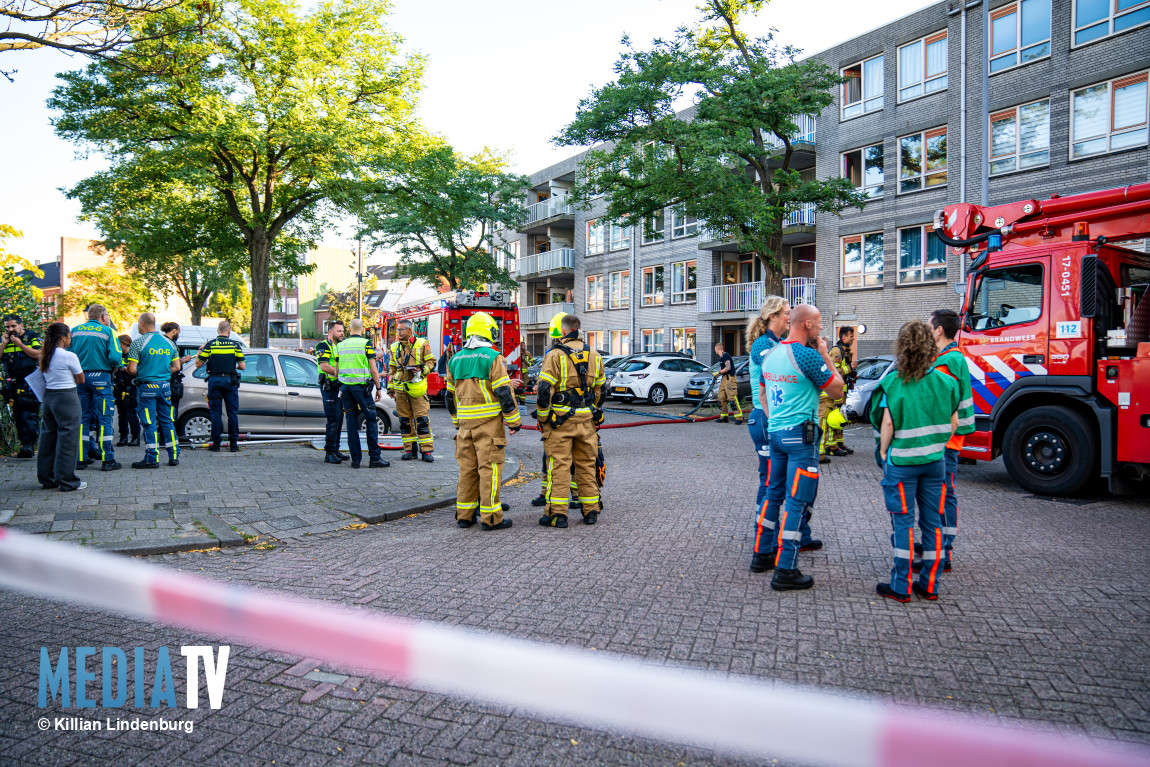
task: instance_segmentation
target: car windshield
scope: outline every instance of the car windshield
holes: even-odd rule
[[[642,370],[648,367],[649,363],[644,361],[636,361],[627,362],[621,369],[622,372],[634,372]]]
[[[870,358],[859,361],[857,368],[857,380],[876,380],[880,379],[889,366],[891,361],[887,359],[879,358]]]

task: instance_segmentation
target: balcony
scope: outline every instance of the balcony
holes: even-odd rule
[[[815,242],[816,208],[815,203],[805,203],[784,218],[782,244],[788,246],[805,244]]]
[[[545,304],[533,306],[520,306],[519,311],[520,323],[521,327],[547,325],[557,313],[575,313],[575,303],[559,303]]]
[[[531,277],[564,271],[574,271],[575,250],[571,248],[561,248],[519,258],[516,267],[516,278],[522,280]]]
[[[568,218],[573,227],[575,210],[574,205],[570,204],[568,195],[557,195],[547,199],[527,206],[527,216],[519,231],[527,233],[545,231],[549,225],[553,225]]]
[[[815,279],[810,277],[801,277],[797,278],[783,278],[783,295],[792,307],[802,304],[816,305]]]
[[[794,170],[803,170],[814,166],[817,131],[817,119],[812,115],[800,115],[793,120],[799,130],[791,139],[792,153],[790,168]],[[781,152],[776,159],[768,164],[774,167],[781,165],[783,144],[776,138],[770,144]]]
[[[698,310],[700,319],[709,320],[740,318],[744,319],[758,312],[761,308],[767,294],[765,286],[762,282],[750,282],[698,288]]]

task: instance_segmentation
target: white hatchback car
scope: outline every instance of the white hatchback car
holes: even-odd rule
[[[625,364],[610,382],[609,395],[625,403],[641,397],[654,405],[662,404],[672,398],[679,399],[683,397],[684,388],[691,377],[707,371],[707,366],[688,357],[637,357]]]

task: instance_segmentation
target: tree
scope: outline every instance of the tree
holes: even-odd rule
[[[28,270],[40,278],[44,274],[28,261],[7,251],[4,246],[5,239],[23,237],[22,233],[9,225],[0,224],[0,316],[12,313],[21,316],[27,329],[42,335],[44,319],[41,307],[42,293],[28,278],[18,275],[19,271]],[[8,407],[0,402],[0,454],[10,454],[20,446]]]
[[[624,38],[626,49],[615,66],[616,79],[581,101],[575,118],[554,140],[558,145],[606,145],[589,151],[574,193],[579,203],[606,192],[608,205],[604,220],[639,224],[668,205],[680,206],[686,215],[697,217],[706,228],[758,257],[768,269],[773,289],[780,287],[783,220],[806,202],[836,214],[849,207],[861,207],[866,199],[845,178],[805,182],[791,166],[799,114],[816,115],[833,101],[832,89],[844,80],[818,60],[797,61],[797,49],[777,46],[771,37],[749,39],[739,26],[746,15],[759,12],[767,0],[702,0],[700,21],[693,27],[679,29],[671,40],[655,40],[650,51],[638,51]],[[696,101],[691,116],[678,113],[675,106],[686,96]]]
[[[99,303],[106,307],[110,316],[118,329],[125,330],[137,322],[139,314],[154,307],[153,295],[147,289],[139,276],[114,261],[108,264],[90,269],[80,270],[69,275],[71,286],[61,294],[57,302],[57,313],[60,318],[83,313],[90,304]]]
[[[454,289],[482,289],[490,284],[516,289],[517,283],[507,270],[498,265],[491,246],[491,233],[498,228],[516,228],[527,214],[522,202],[529,184],[526,177],[505,173],[506,159],[487,150],[471,157],[461,157],[449,147],[440,147],[406,163],[382,190],[372,192],[370,185],[360,198],[348,201],[348,206],[361,220],[360,235],[371,238],[375,245],[396,248],[400,254],[398,272],[438,288],[442,281]]]
[[[358,283],[353,281],[345,291],[328,291],[324,298],[329,305],[329,319],[333,321],[337,320],[345,324],[345,329],[349,322],[357,317],[357,300]],[[371,308],[364,302],[359,305],[359,313],[366,327],[373,327],[380,313],[378,308]],[[362,296],[366,297],[369,291],[377,289],[377,280],[375,276],[369,276],[364,279],[362,291]]]
[[[209,300],[208,309],[210,316],[228,319],[232,326],[234,331],[238,333],[250,333],[251,327],[251,293],[241,276],[240,278],[234,278],[233,284],[224,289],[217,290]]]
[[[401,39],[384,25],[387,0],[326,0],[304,15],[293,0],[230,0],[219,9],[219,19],[200,35],[184,33],[136,44],[135,55],[167,62],[166,68],[124,69],[97,60],[84,72],[65,73],[49,104],[62,112],[55,126],[60,135],[108,154],[113,174],[128,164],[155,169],[152,178],[165,174],[197,189],[208,190],[221,201],[247,252],[247,267],[252,283],[252,345],[266,346],[269,291],[275,245],[287,234],[300,244],[315,241],[335,208],[327,202],[339,192],[367,177],[370,168],[386,167],[392,158],[420,151],[428,141],[413,118],[423,59],[400,53]],[[291,272],[304,251],[281,250],[281,270]]]

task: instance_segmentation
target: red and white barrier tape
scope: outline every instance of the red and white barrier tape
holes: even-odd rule
[[[1066,738],[1043,729],[1005,727],[971,717],[939,714],[719,674],[649,664],[612,655],[524,641],[374,613],[357,612],[268,592],[234,587],[133,560],[79,548],[0,528],[0,584],[33,594],[107,610],[371,672],[394,683],[513,707],[533,716],[757,758],[777,758],[838,767],[1106,767],[1150,766],[1150,751],[1077,738]]]

